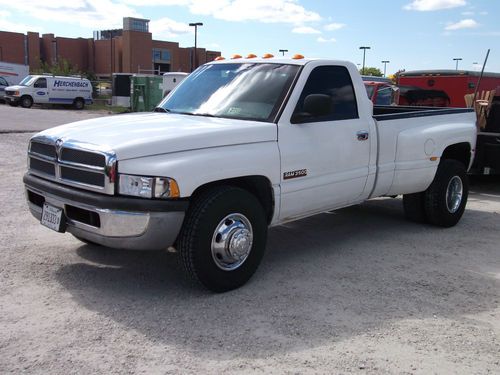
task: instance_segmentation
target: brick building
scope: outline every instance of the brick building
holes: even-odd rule
[[[194,56],[194,48],[181,48],[177,42],[153,40],[152,35],[149,31],[149,20],[128,17],[123,19],[123,29],[96,31],[93,38],[73,38],[57,37],[53,34],[44,34],[40,37],[39,33],[31,32],[25,34],[4,31],[0,31],[0,61],[29,65],[31,70],[39,68],[41,61],[51,64],[56,62],[60,59],[66,59],[81,71],[92,71],[101,77],[109,77],[111,73],[133,73],[159,71],[163,73],[171,71],[190,72],[192,68],[214,59],[221,54],[217,51],[210,51],[198,47]]]

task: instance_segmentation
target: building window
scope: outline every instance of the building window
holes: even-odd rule
[[[133,19],[132,22],[132,30],[137,31],[144,32],[148,32],[148,22],[146,21]]]
[[[170,51],[166,50],[162,50],[161,53],[161,59],[166,61],[170,61]]]
[[[159,61],[166,62],[170,62],[171,56],[170,52],[169,50],[161,49],[153,49],[152,54],[153,61]]]

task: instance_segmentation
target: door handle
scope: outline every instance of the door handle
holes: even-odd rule
[[[357,140],[359,141],[363,141],[368,140],[369,136],[369,132],[367,131],[359,131],[355,134],[357,135]]]

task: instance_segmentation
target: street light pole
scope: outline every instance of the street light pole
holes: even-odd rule
[[[367,49],[371,49],[371,47],[367,46],[362,46],[358,48],[362,50],[363,50],[363,58],[362,73],[360,74],[364,75],[365,71],[365,59],[366,51]]]
[[[391,62],[387,60],[382,60],[384,61],[380,61],[384,64],[384,77],[386,77],[386,65]]]
[[[279,52],[283,53],[282,54],[283,57],[286,51],[287,52],[289,51],[286,49],[279,49]]]
[[[195,28],[195,35],[194,54],[192,60],[191,73],[194,69],[196,65],[197,67],[197,30],[198,26],[203,26],[203,23],[199,22],[195,22],[197,23],[189,23],[189,26],[191,26]],[[193,61],[194,59],[194,63]]]
[[[463,58],[453,58],[454,61],[456,61],[456,70],[458,70],[458,65],[459,61],[463,60],[461,59]]]

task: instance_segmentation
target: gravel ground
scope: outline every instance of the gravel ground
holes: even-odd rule
[[[53,108],[55,107],[44,107],[36,105],[31,108],[27,109],[20,107],[12,107],[7,104],[0,103],[0,136],[5,133],[26,132],[36,132],[58,125],[93,118],[105,116],[109,114],[107,111],[99,111],[81,110],[67,109],[64,107]]]
[[[475,185],[463,220],[455,228],[441,229],[404,221],[400,199],[380,199],[329,214],[320,215],[271,230],[266,254],[258,271],[246,286],[226,294],[216,295],[198,289],[185,280],[175,254],[164,252],[137,252],[107,249],[83,244],[68,234],[60,235],[41,226],[27,211],[21,179],[25,169],[28,134],[0,134],[0,199],[3,211],[0,224],[0,373],[87,374],[103,373],[110,374],[140,373],[149,374],[319,373],[444,374],[500,374],[500,181],[483,180]]]

